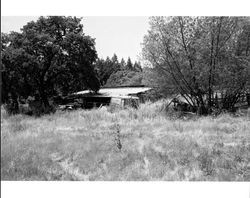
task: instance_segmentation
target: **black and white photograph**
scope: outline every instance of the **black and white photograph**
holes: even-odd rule
[[[85,182],[92,181],[141,182],[145,181],[156,182],[250,182],[250,16],[196,16],[166,15],[134,16],[88,16],[84,15],[50,15],[44,14],[37,16],[1,16],[1,181],[78,181]]]

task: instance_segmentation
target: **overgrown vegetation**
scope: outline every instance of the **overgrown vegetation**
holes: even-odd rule
[[[123,57],[119,63],[118,57],[117,57],[115,53],[112,58],[107,57],[106,60],[102,59],[98,59],[95,65],[95,68],[97,71],[98,76],[100,80],[101,85],[107,87],[125,86],[129,86],[142,85],[142,67],[140,63],[135,61],[133,64],[131,60],[129,57],[126,63]]]
[[[153,180],[224,181],[250,181],[250,135],[249,131],[250,125],[250,111],[246,111],[244,116],[234,117],[227,114],[215,118],[211,117],[196,117],[188,119],[173,118],[170,111],[165,111],[164,102],[160,101],[155,103],[147,103],[142,105],[137,109],[129,109],[111,110],[105,107],[88,111],[84,110],[78,110],[70,112],[57,112],[51,115],[47,115],[37,118],[21,115],[8,116],[2,108],[1,115],[1,180],[141,180]]]
[[[249,17],[151,17],[150,29],[144,39],[143,48],[144,61],[150,66],[144,69],[139,62],[132,63],[129,57],[127,62],[123,59],[119,62],[117,56],[104,60],[97,57],[94,39],[84,34],[81,18],[53,16],[49,17],[41,17],[35,22],[31,22],[24,26],[20,33],[1,34],[2,92],[1,99],[7,111],[1,107],[1,180],[157,180],[250,181],[250,115],[249,108],[233,115],[223,114],[223,110],[230,111],[236,110],[236,104],[240,106],[242,95],[247,98],[243,102],[250,104],[249,85],[250,67],[250,28]],[[197,113],[188,114],[182,110],[176,112],[168,101],[147,102],[136,109],[130,108],[124,109],[111,106],[88,111],[83,109],[70,112],[55,111],[53,103],[63,101],[61,96],[85,89],[97,92],[101,86],[130,86],[143,84],[155,87],[148,98],[155,101],[173,94],[182,96],[188,104],[182,106]],[[197,114],[211,115],[203,118]],[[175,108],[182,107],[180,102]],[[36,115],[31,117],[23,114]]]
[[[53,103],[55,98],[67,95],[71,93],[87,89],[97,92],[101,86],[111,87],[147,85],[155,88],[148,98],[154,100],[174,94],[180,94],[192,111],[202,115],[236,110],[236,105],[244,100],[250,105],[250,21],[248,17],[150,17],[150,28],[144,39],[142,52],[143,56],[143,65],[137,61],[133,63],[129,57],[126,62],[123,58],[119,61],[115,53],[112,58],[101,59],[97,57],[94,39],[84,34],[80,18],[74,17],[50,16],[48,17],[40,17],[36,22],[32,21],[23,26],[20,33],[14,32],[7,34],[1,33],[2,88],[2,96],[1,101],[6,104],[8,111],[14,114],[20,112],[20,103],[27,103],[29,97],[36,98],[32,106],[40,106],[34,114],[38,115],[53,112]]]
[[[240,100],[242,95],[249,93],[250,65],[250,22],[249,17],[151,17],[150,22],[150,29],[144,38],[143,49],[143,54],[144,58],[151,67],[151,72],[156,76],[152,80],[156,82],[161,92],[169,94],[174,93],[180,94],[199,114],[211,114],[216,109],[223,109],[229,111],[234,111],[235,105]]]

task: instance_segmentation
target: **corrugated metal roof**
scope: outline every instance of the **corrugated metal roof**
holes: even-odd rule
[[[123,87],[121,88],[101,88],[98,93],[102,95],[109,96],[128,96],[133,94],[137,94],[140,93],[145,92],[152,89],[153,88],[147,87]],[[91,92],[89,90],[85,90],[76,93],[74,93],[78,95],[83,94],[87,94]]]

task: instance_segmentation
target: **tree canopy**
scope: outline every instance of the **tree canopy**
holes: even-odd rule
[[[120,63],[116,54],[114,54],[112,58],[107,57],[106,60],[102,59],[98,59],[96,63],[95,68],[96,69],[102,86],[107,86],[109,87],[122,86],[141,85],[142,79],[142,68],[140,63],[138,62],[132,63],[132,62],[130,58],[129,57],[126,64],[125,60],[122,58]]]
[[[26,98],[30,95],[38,95],[40,100],[45,106],[49,105],[48,98],[61,94],[65,94],[87,88],[94,91],[98,91],[100,84],[95,72],[93,65],[97,58],[94,39],[88,36],[83,33],[83,25],[80,23],[82,18],[55,16],[41,17],[36,21],[32,21],[23,26],[20,33],[16,32],[12,32],[9,34],[1,34],[1,47],[2,45],[1,60],[3,65],[2,70],[3,92],[2,97],[2,101],[8,101],[9,95]]]
[[[219,91],[223,96],[223,108],[231,108],[237,101],[240,95],[245,89],[250,77],[249,69],[250,65],[249,56],[250,37],[249,24],[249,19],[242,17],[152,17],[150,20],[150,30],[144,38],[143,49],[143,54],[144,58],[158,74],[159,85],[163,88],[172,92],[179,93],[194,107],[198,107],[203,113],[209,113],[214,105],[215,99],[215,93]]]

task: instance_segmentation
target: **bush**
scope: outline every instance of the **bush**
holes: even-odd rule
[[[19,113],[19,109],[18,102],[14,100],[9,101],[6,105],[5,103],[4,107],[8,115],[13,115]]]

